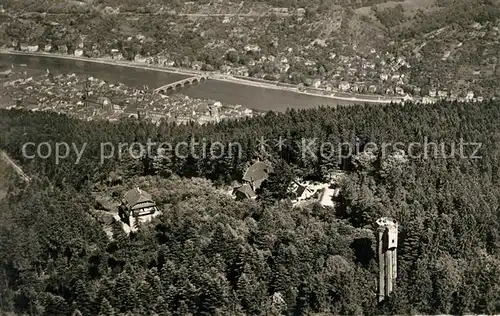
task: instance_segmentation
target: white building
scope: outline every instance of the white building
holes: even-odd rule
[[[350,85],[349,83],[344,81],[343,83],[342,81],[339,85],[339,90],[344,91],[348,91],[350,89]]]
[[[160,214],[150,194],[138,188],[135,188],[126,192],[122,201],[122,204],[119,209],[119,216],[121,221],[123,222],[125,231],[129,233],[137,230],[137,224],[150,222],[155,217]]]
[[[474,97],[474,92],[470,91],[467,93],[466,99],[469,101],[471,101]]]
[[[81,49],[76,49],[74,52],[74,56],[76,57],[80,57],[83,56],[83,50]]]
[[[319,202],[323,207],[333,207],[335,206],[334,202],[334,198],[339,194],[340,189],[336,189],[328,187],[322,191],[320,195]]]

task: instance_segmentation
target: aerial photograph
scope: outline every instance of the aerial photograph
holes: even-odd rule
[[[0,316],[177,316],[500,315],[500,0],[0,0]]]

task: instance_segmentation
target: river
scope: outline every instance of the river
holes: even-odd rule
[[[292,91],[278,90],[221,81],[209,80],[200,84],[183,88],[179,93],[195,98],[218,100],[225,104],[239,104],[245,107],[263,111],[284,111],[288,108],[303,109],[316,107],[320,105],[326,105],[331,106],[352,104],[352,101],[339,100],[325,97],[296,93]],[[48,69],[54,74],[67,73],[84,74],[115,83],[119,82],[135,88],[142,88],[145,84],[150,88],[155,88],[188,77],[180,74],[110,64],[96,63],[89,61],[65,59],[46,56],[33,56],[0,54],[0,65],[7,66],[25,64],[27,69],[38,70],[38,71]]]

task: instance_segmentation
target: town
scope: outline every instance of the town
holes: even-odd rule
[[[301,90],[320,91],[329,94],[359,94],[397,97],[406,101],[429,103],[444,99],[454,101],[480,101],[485,98],[497,98],[500,92],[492,83],[497,77],[497,57],[494,53],[500,41],[499,22],[472,23],[459,29],[446,27],[430,32],[419,38],[399,41],[381,37],[379,30],[373,30],[377,35],[376,42],[367,38],[351,45],[343,34],[345,27],[354,28],[373,18],[371,13],[362,8],[349,13],[340,5],[328,8],[330,25],[314,25],[309,12],[303,8],[285,8],[258,6],[248,7],[221,1],[207,5],[185,2],[178,8],[155,7],[144,8],[158,14],[144,15],[124,8],[104,7],[100,15],[95,17],[97,24],[108,19],[113,27],[105,32],[115,35],[108,41],[95,34],[85,34],[69,24],[69,15],[38,13],[20,15],[4,10],[6,30],[12,41],[3,43],[4,48],[27,52],[42,52],[116,60],[127,60],[146,64],[220,73],[237,77],[258,79],[297,86]],[[163,25],[158,25],[165,39],[158,39],[154,33],[140,30],[139,23],[160,24],[159,16]],[[479,41],[483,43],[480,48],[484,57],[481,62],[468,53]],[[275,36],[286,29],[287,37],[286,44]],[[178,41],[178,47],[173,49],[167,46],[168,41]],[[35,36],[43,30],[50,35],[42,39]],[[307,36],[296,36],[298,29],[307,31]],[[192,47],[199,47],[194,55],[186,52]],[[383,8],[387,11],[397,13],[400,8]],[[179,36],[188,36],[185,42],[179,42]],[[265,38],[261,36],[262,29],[267,29]],[[438,46],[440,41],[446,41],[448,45]],[[459,60],[462,64],[460,69],[455,68]],[[346,25],[349,14],[352,21]],[[227,10],[233,6],[239,10]]]
[[[251,117],[258,112],[236,105],[229,105],[213,100],[194,99],[178,93],[172,94],[162,94],[146,87],[142,89],[135,89],[120,83],[112,84],[90,76],[84,76],[73,74],[65,74],[53,75],[48,70],[44,73],[22,69],[25,67],[12,65],[10,69],[4,70],[0,83],[3,87],[0,96],[10,108],[23,108],[34,111],[50,111],[67,114],[85,120],[104,120],[115,121],[125,118],[135,118],[149,120],[156,124],[163,120],[180,124],[187,124],[191,122],[203,124],[229,119],[237,119]]]

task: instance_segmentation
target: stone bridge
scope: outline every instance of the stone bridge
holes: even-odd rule
[[[171,83],[165,85],[155,89],[154,92],[157,93],[162,93],[162,94],[171,92],[175,90],[178,90],[188,85],[200,83],[205,81],[208,80],[208,76],[204,75],[200,75],[198,76],[192,77],[184,79]]]

